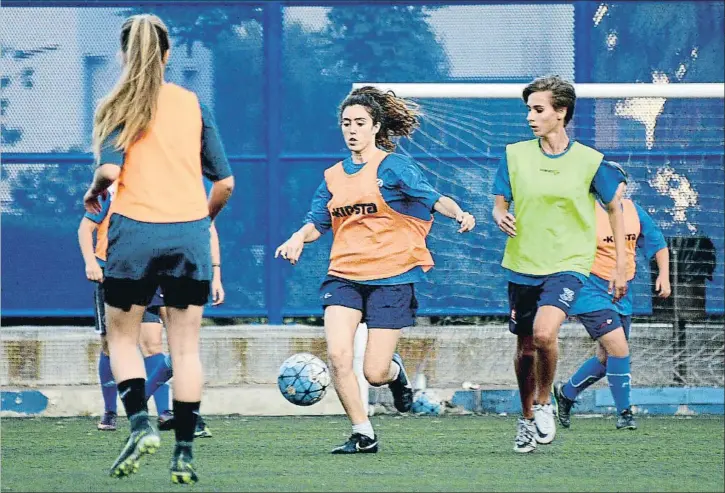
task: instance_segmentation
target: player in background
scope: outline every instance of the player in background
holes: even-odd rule
[[[173,391],[174,430],[176,441],[170,466],[171,481],[188,485],[197,481],[192,451],[196,418],[199,412],[203,383],[199,344],[199,335],[204,308],[209,296],[212,277],[210,225],[227,202],[234,188],[234,180],[211,113],[200,103],[196,94],[163,80],[171,48],[168,29],[158,17],[145,14],[131,16],[121,25],[120,42],[123,70],[115,87],[101,101],[96,111],[93,129],[93,147],[97,165],[92,182],[83,199],[86,211],[96,213],[101,211],[99,199],[113,182],[119,181],[108,229],[108,251],[103,283],[112,371],[130,424],[131,434],[110,470],[111,477],[123,477],[138,471],[141,456],[155,452],[160,445],[160,436],[149,420],[145,392],[145,370],[137,346],[143,312],[160,285],[167,314],[167,337],[174,374]],[[209,199],[206,195],[203,176],[213,183]]]
[[[94,297],[95,330],[101,336],[101,352],[98,369],[104,404],[104,412],[102,420],[97,425],[98,430],[115,432],[117,416],[117,391],[111,368],[106,335],[105,309],[102,285],[106,257],[108,221],[110,217],[108,213],[115,190],[113,188],[101,202],[102,209],[100,213],[96,214],[86,212],[78,228],[78,239],[85,266],[86,278],[96,283]],[[162,332],[163,328],[160,311],[163,301],[157,293],[143,314],[139,343],[143,357],[148,380],[153,379],[152,369],[164,364],[167,357],[162,350]],[[160,426],[169,412],[169,387],[166,383],[157,386],[155,392],[146,395],[154,396]],[[96,247],[93,246],[93,236],[96,232]]]
[[[566,382],[559,382],[553,387],[559,423],[566,428],[570,427],[571,410],[580,392],[606,376],[618,413],[616,429],[636,429],[636,423],[630,405],[631,381],[629,341],[633,301],[633,295],[630,289],[622,299],[614,302],[608,289],[615,261],[612,230],[602,205],[597,203],[597,251],[591,274],[584,284],[569,314],[578,317],[593,340],[597,341],[596,356],[584,362]],[[626,244],[627,264],[626,277],[629,282],[636,276],[636,249],[640,248],[647,259],[655,258],[658,270],[655,286],[656,293],[663,298],[669,297],[671,290],[669,275],[669,253],[663,234],[648,214],[637,204],[630,199],[622,199]]]
[[[90,280],[96,282],[94,297],[95,329],[102,339],[102,350],[99,360],[99,375],[104,403],[104,416],[97,426],[101,431],[115,431],[117,416],[117,389],[111,370],[106,337],[105,307],[102,288],[103,270],[106,261],[107,235],[110,206],[116,189],[112,186],[108,194],[100,201],[102,209],[99,214],[85,213],[78,230],[79,243],[85,264],[86,277]],[[158,289],[151,303],[147,308],[143,315],[139,344],[144,360],[146,375],[146,392],[147,399],[154,395],[158,414],[158,425],[160,430],[172,430],[174,425],[173,413],[169,408],[169,387],[168,382],[172,376],[172,367],[170,357],[162,352],[163,322],[166,318],[162,292]],[[213,275],[211,290],[213,307],[222,304],[225,296],[221,279],[221,269],[219,239],[213,222],[210,229]],[[195,438],[212,437],[212,432],[199,414],[196,421]],[[96,234],[96,248],[93,247],[93,233]]]
[[[606,164],[601,153],[569,138],[565,128],[573,116],[576,98],[574,86],[557,76],[536,79],[524,88],[522,96],[528,110],[527,121],[534,134],[534,139],[508,145],[495,179],[492,192],[495,197],[493,218],[499,229],[508,235],[502,265],[507,272],[510,315],[509,330],[518,337],[514,364],[522,405],[522,416],[518,421],[513,450],[520,453],[532,452],[539,443],[551,443],[556,433],[556,422],[550,396],[558,359],[558,332],[592,267],[596,248],[596,221],[595,204],[597,195],[606,205],[616,251],[616,274],[612,276],[609,288],[617,300],[626,292],[626,263],[624,230],[618,185],[625,179],[617,167]],[[508,211],[513,201],[514,213]]]
[[[335,454],[372,453],[378,451],[378,441],[361,401],[358,382],[353,370],[353,341],[358,324],[367,322],[368,338],[364,361],[364,376],[372,386],[389,385],[396,409],[401,412],[409,411],[412,404],[412,387],[399,354],[395,352],[401,329],[414,325],[417,306],[414,287],[435,264],[425,242],[432,224],[434,210],[460,223],[459,233],[471,231],[475,225],[474,217],[461,209],[455,201],[435,191],[426,180],[418,165],[409,158],[393,153],[396,147],[393,137],[409,137],[418,125],[418,113],[413,105],[389,92],[382,92],[372,86],[353,90],[341,104],[340,125],[350,156],[326,170],[302,227],[276,249],[275,254],[296,265],[306,243],[315,241],[331,227],[333,238],[328,274],[320,287],[320,301],[323,306],[326,340],[335,389],[352,424],[352,434],[348,441],[331,451]]]

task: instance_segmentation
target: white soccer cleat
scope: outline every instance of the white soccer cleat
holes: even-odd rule
[[[535,438],[537,433],[535,424],[533,420],[523,418],[519,418],[517,424],[517,434],[515,438],[514,451],[518,453],[527,453],[532,452],[537,448],[537,443]]]
[[[554,440],[556,433],[556,424],[554,407],[551,403],[542,405],[536,404],[533,406],[534,414],[534,419],[536,427],[536,441],[541,444],[549,444]]]

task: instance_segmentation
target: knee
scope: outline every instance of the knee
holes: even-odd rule
[[[329,353],[329,360],[332,372],[336,375],[346,375],[353,372],[353,356],[352,351],[344,350],[336,350]]]
[[[140,342],[141,351],[144,357],[148,357],[153,355],[163,353],[163,347],[161,342],[144,340],[142,339]]]
[[[522,359],[527,358],[534,358],[535,353],[535,349],[532,337],[520,337],[517,342],[516,353],[514,359],[515,362]]]
[[[376,368],[365,366],[364,369],[364,374],[365,378],[370,385],[377,387],[389,383],[389,376],[390,370],[389,366],[384,368]]]
[[[603,348],[601,344],[600,343],[597,347],[596,356],[599,361],[601,364],[606,366],[607,355],[608,357],[607,351]]]
[[[545,348],[549,348],[557,343],[557,332],[556,327],[552,327],[548,325],[542,324],[540,325],[535,325],[533,342],[536,349]]]
[[[533,358],[535,353],[535,348],[532,346],[525,347],[518,347],[515,356],[515,360],[520,360],[526,358]]]

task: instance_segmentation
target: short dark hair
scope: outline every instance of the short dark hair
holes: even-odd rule
[[[556,109],[567,108],[564,123],[565,127],[571,121],[575,109],[576,95],[574,87],[571,83],[557,75],[538,78],[533,81],[525,87],[522,95],[524,102],[528,103],[528,99],[531,94],[535,92],[543,92],[552,91],[552,106]]]

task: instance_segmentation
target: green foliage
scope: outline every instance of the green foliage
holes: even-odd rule
[[[448,75],[449,63],[445,51],[428,22],[430,9],[424,6],[406,5],[367,5],[363,6],[331,8],[328,15],[329,24],[320,35],[327,42],[325,55],[330,70],[342,78],[354,81],[438,81]]]
[[[725,28],[725,5],[721,2],[616,2],[607,5],[609,10],[598,26],[592,26],[595,42],[593,63],[594,67],[594,79],[598,82],[652,82],[653,72],[666,74],[671,82],[712,82],[723,81],[723,32]],[[617,41],[611,49],[607,47],[608,38]],[[685,68],[684,75],[677,76],[681,66]]]
[[[199,42],[207,46],[216,43],[220,36],[234,32],[239,27],[251,20],[261,20],[262,11],[258,8],[230,7],[221,6],[185,5],[173,5],[170,1],[168,5],[155,5],[152,11],[142,8],[127,9],[122,11],[120,15],[127,16],[144,13],[152,13],[162,19],[175,39],[177,45],[191,51],[195,42]]]
[[[23,166],[15,173],[4,172],[4,178],[9,182],[12,198],[12,212],[3,217],[3,221],[19,221],[19,225],[36,228],[43,225],[53,228],[65,222],[78,223],[83,213],[82,197],[91,180],[92,172],[90,165],[61,165],[31,165]]]

